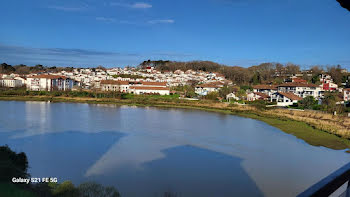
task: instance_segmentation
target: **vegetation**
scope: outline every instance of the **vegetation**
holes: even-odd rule
[[[7,146],[1,146],[0,149],[0,182],[8,182],[14,177],[19,177],[26,178],[30,176],[27,172],[28,166],[28,160],[24,152],[18,153],[18,154],[14,152]]]
[[[197,61],[185,62],[165,61],[161,60],[155,61],[148,60],[141,63],[140,66],[142,68],[149,66],[154,66],[157,70],[164,71],[171,71],[180,70],[185,71],[189,70],[198,71],[211,72],[215,72],[219,73],[223,75],[228,79],[232,80],[233,83],[242,85],[247,84],[253,85],[258,84],[266,83],[279,84],[283,82],[283,77],[289,76],[293,74],[301,73],[300,66],[290,63],[285,64],[268,62],[246,68],[241,67],[237,66],[228,66],[209,61]],[[331,75],[335,82],[335,83],[339,84],[343,82],[348,78],[348,74],[340,72],[342,69],[340,65],[335,66],[327,67],[327,72]],[[319,84],[318,75],[325,71],[319,66],[314,66],[309,70],[310,76],[305,73],[303,77],[306,80],[311,83]]]
[[[119,191],[113,187],[105,187],[99,184],[91,182],[83,183],[76,187],[74,185],[71,181],[65,181],[61,183],[38,183],[34,184],[32,183],[28,184],[22,183],[12,183],[12,177],[31,178],[27,172],[28,166],[28,161],[25,153],[22,152],[17,154],[17,153],[13,151],[7,146],[0,146],[0,191],[0,196],[3,197],[120,197]]]
[[[50,66],[52,67],[44,66],[39,64],[35,66],[28,66],[21,64],[13,66],[5,63],[1,63],[3,64],[0,64],[0,73],[7,74],[9,74],[14,73],[23,75],[24,74],[34,73],[43,72],[53,72],[68,71],[72,71],[73,69],[73,67],[62,67]]]
[[[315,110],[319,109],[318,101],[313,98],[315,97],[309,96],[304,98],[302,99],[304,100],[299,101],[297,104],[298,108],[303,109],[311,109]]]

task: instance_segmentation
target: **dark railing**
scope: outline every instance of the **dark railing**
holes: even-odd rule
[[[340,196],[349,197],[350,197],[350,185],[348,181],[350,180],[350,163],[348,163],[328,176],[323,179],[306,190],[297,196],[298,197],[327,197],[340,188],[344,183],[348,182],[347,188],[345,192]]]

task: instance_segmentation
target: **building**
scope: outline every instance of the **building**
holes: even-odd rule
[[[100,85],[101,90],[104,91],[114,91],[123,92],[127,93],[130,87],[129,81],[111,80],[101,80]]]
[[[204,96],[211,92],[217,92],[222,88],[224,84],[220,82],[213,82],[209,83],[201,84],[195,87],[195,93],[199,95]]]
[[[71,90],[73,86],[73,80],[64,76],[43,74],[41,75],[31,76],[27,78],[27,88],[28,90],[37,91],[54,91],[52,90],[66,91]]]
[[[305,83],[301,83],[289,82],[291,83],[286,83],[279,85],[278,86],[278,92],[289,92],[294,94],[298,96],[299,97],[304,98],[308,96],[313,96],[314,98],[318,98],[322,97],[322,92],[320,87],[314,84]]]
[[[231,92],[233,93],[228,93],[230,94],[226,95],[226,100],[230,102],[236,100],[240,100],[240,99],[237,95],[236,97],[236,92]]]
[[[247,101],[263,100],[269,100],[270,98],[270,96],[266,94],[259,92],[249,92],[251,93],[247,93]]]
[[[19,80],[11,78],[3,78],[5,79],[0,79],[0,86],[5,87],[13,88],[18,87],[22,87],[23,85],[21,80]]]
[[[346,88],[348,89],[344,89],[343,92],[343,99],[345,102],[350,101],[350,88]]]
[[[272,85],[260,84],[262,85],[257,85],[253,86],[253,92],[257,92],[266,94],[266,95],[270,96],[274,93],[277,92],[278,89],[276,85]]]
[[[286,106],[293,105],[293,104],[298,102],[298,101],[302,100],[302,98],[298,96],[291,92],[277,92],[275,93],[274,94],[274,98],[276,99],[277,105],[278,106]],[[271,100],[272,102],[272,99]]]
[[[141,86],[156,87],[167,87],[167,82],[157,82],[145,81],[141,81],[135,84],[137,86]]]
[[[336,91],[338,89],[338,85],[332,82],[327,82],[329,83],[323,83],[322,86],[322,90],[327,91]]]
[[[129,93],[138,94],[136,95],[147,94],[153,94],[166,95],[170,95],[170,89],[168,87],[164,87],[146,86],[131,86],[129,90]]]

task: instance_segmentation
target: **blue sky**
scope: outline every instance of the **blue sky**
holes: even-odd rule
[[[1,0],[0,5],[2,12],[0,19],[1,28],[0,35],[0,62],[6,62],[12,64],[18,64],[22,63],[30,65],[40,64],[62,66],[91,66],[102,65],[108,67],[132,65],[137,65],[144,60],[151,59],[157,59],[182,61],[199,60],[209,60],[228,65],[249,66],[265,62],[292,62],[303,66],[310,65],[332,65],[339,64],[350,69],[350,13],[339,5],[336,0],[180,0],[146,0],[142,1],[112,0]]]

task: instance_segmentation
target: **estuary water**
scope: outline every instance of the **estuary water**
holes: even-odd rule
[[[12,150],[25,152],[29,158],[30,173],[32,177],[57,177],[59,181],[70,180],[76,185],[88,181],[93,181],[106,185],[113,185],[118,189],[123,197],[159,197],[165,192],[177,193],[177,197],[200,197],[265,196],[294,196],[350,161],[350,154],[322,147],[312,146],[261,121],[230,115],[195,110],[169,109],[108,105],[61,103],[33,102],[0,101],[0,145],[8,145]]]

